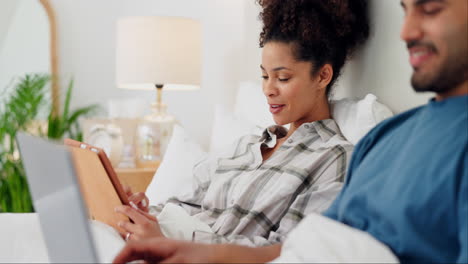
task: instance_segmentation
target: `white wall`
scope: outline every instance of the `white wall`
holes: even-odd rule
[[[262,28],[262,24],[259,18],[259,13],[261,9],[259,5],[255,4],[255,0],[244,0],[245,4],[244,9],[244,28],[243,26],[244,44],[243,48],[244,50],[244,60],[242,64],[241,80],[247,80],[261,82],[261,72],[260,68],[261,60],[261,50],[259,46],[259,35]]]
[[[0,49],[1,51],[4,43],[4,40],[9,30],[11,23],[11,21],[15,14],[19,3],[19,1],[15,0],[4,0],[0,2]]]
[[[395,114],[425,103],[433,94],[416,94],[410,86],[410,77],[412,73],[405,44],[398,38],[403,19],[403,13],[398,1],[370,0],[370,15],[372,31],[371,36],[368,41],[356,55],[353,60],[349,61],[335,87],[334,98],[355,97],[362,97],[369,93],[374,93],[380,101],[390,107]],[[244,74],[251,80],[258,80],[260,76],[259,65],[261,58],[261,51],[258,47],[258,35],[261,29],[261,24],[258,20],[259,7],[252,0],[246,3],[246,24],[245,32],[246,38],[245,47],[248,55],[246,69],[250,69]]]
[[[168,92],[164,94],[164,100],[169,106],[169,111],[176,116],[187,129],[206,147],[211,129],[212,111],[214,103],[233,104],[234,92],[237,86],[242,66],[244,42],[243,30],[244,16],[244,1],[234,0],[144,0],[136,1],[130,0],[51,0],[56,11],[59,36],[60,69],[62,76],[62,80],[73,76],[75,80],[74,106],[99,102],[104,105],[109,98],[122,98],[138,96],[148,99],[148,104],[155,96],[154,92],[140,91],[128,91],[115,88],[115,41],[116,21],[119,17],[141,15],[164,15],[188,17],[200,19],[203,27],[203,69],[201,90],[192,92]]]
[[[400,6],[399,1],[391,1],[371,0],[370,6],[372,29],[371,37],[363,48],[357,55],[346,67],[343,75],[337,87],[336,92],[336,97],[361,97],[368,93],[374,93],[379,99],[383,103],[389,106],[396,114],[419,105],[426,103],[431,94],[416,94],[413,90],[410,84],[410,78],[412,73],[405,44],[399,37],[400,29],[403,22],[403,13]]]
[[[39,1],[29,0],[0,0],[0,97],[4,97],[5,89],[11,85],[13,78],[23,77],[25,73],[37,72],[46,73],[50,71],[49,32],[49,25],[45,11]]]
[[[130,0],[52,0],[58,19],[60,57],[60,68],[63,78],[73,76],[75,80],[74,106],[90,104],[98,102],[104,104],[110,98],[144,97],[149,103],[154,97],[153,92],[120,90],[115,87],[115,24],[118,17],[134,15],[166,15],[183,16],[200,19],[204,29],[202,89],[194,92],[166,92],[163,99],[169,106],[169,111],[174,114],[194,137],[207,148],[211,131],[212,111],[214,103],[221,103],[232,106],[236,87],[240,81],[250,80],[260,82],[260,73],[259,68],[261,52],[258,46],[258,37],[261,27],[258,17],[259,8],[253,0],[141,0],[137,2]],[[362,96],[369,92],[374,93],[396,113],[427,102],[428,95],[416,95],[410,86],[409,79],[412,71],[409,65],[404,43],[398,38],[403,16],[398,2],[390,1],[372,0],[371,5],[371,17],[373,25],[373,35],[362,51],[348,65],[337,86],[336,97],[351,97]]]

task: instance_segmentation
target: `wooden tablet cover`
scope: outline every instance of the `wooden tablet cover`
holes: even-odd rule
[[[128,198],[120,181],[114,169],[113,168],[111,163],[103,149],[98,148],[88,144],[78,141],[67,138],[64,140],[64,144],[70,146],[88,150],[92,151],[97,154],[103,166],[107,173],[107,175],[111,181],[123,205],[129,205]]]
[[[90,219],[101,221],[115,228],[122,233],[125,231],[118,227],[118,222],[123,221],[129,221],[128,217],[114,211],[115,206],[122,205],[122,202],[113,185],[97,154],[89,150],[73,147],[69,147],[74,164],[77,177],[80,184],[82,195],[87,206]]]

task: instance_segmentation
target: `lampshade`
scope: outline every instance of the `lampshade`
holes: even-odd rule
[[[155,89],[155,84],[164,84],[164,90],[175,90],[196,89],[200,86],[201,58],[201,26],[199,21],[187,18],[173,17],[144,16],[142,17],[125,17],[117,21],[116,62],[116,77],[117,87],[131,89]]]

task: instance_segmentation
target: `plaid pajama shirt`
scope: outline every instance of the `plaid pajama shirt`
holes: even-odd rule
[[[193,240],[211,243],[232,243],[253,246],[262,246],[282,242],[287,234],[309,213],[321,213],[327,209],[341,189],[344,178],[353,147],[341,134],[334,120],[329,119],[303,124],[277,149],[269,159],[263,161],[261,147],[273,148],[278,139],[286,135],[287,131],[283,127],[273,126],[266,129],[261,136],[250,135],[242,137],[227,151],[216,157],[209,157],[194,167],[195,186],[191,193],[171,198],[168,202],[177,203],[184,208],[193,216],[210,225],[215,234],[211,234],[195,231]]]

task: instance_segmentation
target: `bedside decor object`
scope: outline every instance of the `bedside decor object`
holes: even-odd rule
[[[121,160],[124,144],[122,135],[122,131],[120,127],[111,123],[106,125],[97,124],[91,127],[89,133],[89,138],[87,139],[87,143],[94,146],[98,147],[104,150],[110,161],[113,167],[117,167]]]
[[[126,17],[117,21],[116,68],[116,80],[118,88],[133,89],[156,90],[156,101],[152,105],[152,111],[150,115],[144,117],[137,126],[136,137],[136,161],[137,167],[143,167],[154,168],[162,158],[166,149],[176,119],[166,112],[167,105],[162,102],[162,90],[189,90],[198,89],[200,82],[201,60],[201,27],[200,22],[189,18],[144,16],[142,17]]]
[[[135,168],[135,155],[134,146],[136,127],[139,121],[135,118],[113,118],[109,119],[99,118],[93,118],[89,119],[85,119],[81,120],[81,125],[83,129],[83,142],[95,145],[104,149],[109,158],[112,162],[114,168]],[[106,145],[111,147],[114,146],[108,154]]]
[[[137,126],[136,131],[136,166],[139,168],[155,168],[162,159],[171,135],[172,135],[173,126],[175,122],[175,118],[165,112],[159,110],[155,111],[152,114],[144,117]]]

